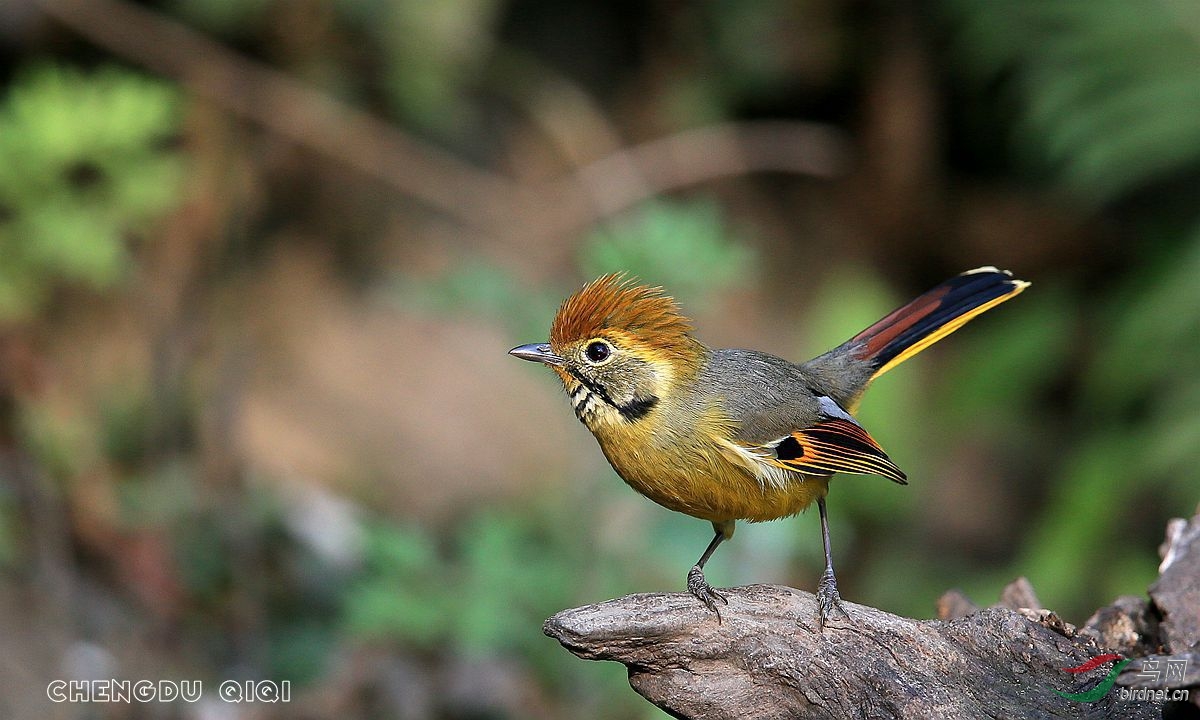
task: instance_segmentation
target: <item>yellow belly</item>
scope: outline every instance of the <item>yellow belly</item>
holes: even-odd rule
[[[782,485],[759,482],[747,469],[729,460],[716,446],[678,445],[653,450],[615,438],[597,438],[611,465],[632,488],[662,506],[691,516],[719,523],[731,520],[766,521],[797,514],[828,492],[828,478],[795,475],[795,480]]]

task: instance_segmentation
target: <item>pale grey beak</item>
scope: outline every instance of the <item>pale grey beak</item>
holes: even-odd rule
[[[554,354],[548,344],[544,343],[534,343],[516,347],[509,351],[509,354],[524,360],[559,366],[564,364],[564,359]]]

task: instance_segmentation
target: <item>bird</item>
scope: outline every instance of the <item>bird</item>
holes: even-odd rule
[[[551,323],[549,341],[522,345],[509,351],[514,357],[547,365],[557,374],[579,420],[591,431],[612,468],[630,487],[661,506],[711,523],[715,534],[687,576],[686,589],[721,620],[717,603],[729,604],[726,594],[709,585],[703,569],[719,545],[733,537],[737,521],[761,522],[792,516],[818,504],[825,566],[816,590],[820,628],[836,616],[847,620],[833,567],[826,502],[830,477],[837,473],[877,475],[907,485],[906,475],[853,415],[869,383],[964,325],[968,321],[1021,293],[1030,284],[990,265],[970,270],[944,281],[826,353],[800,364],[763,352],[744,349],[711,349],[695,337],[692,322],[662,287],[644,285],[624,273],[607,274],[587,284],[563,301]]]

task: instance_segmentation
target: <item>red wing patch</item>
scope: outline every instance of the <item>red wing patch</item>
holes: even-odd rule
[[[795,432],[776,444],[775,451],[778,465],[812,475],[827,476],[836,473],[865,474],[881,475],[901,484],[907,484],[905,474],[893,463],[875,440],[860,426],[850,420],[834,418],[822,421],[807,429]]]

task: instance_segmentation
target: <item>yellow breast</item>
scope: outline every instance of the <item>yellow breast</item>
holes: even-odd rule
[[[638,423],[607,423],[592,429],[607,459],[620,476],[635,490],[666,508],[714,522],[733,520],[765,521],[797,514],[827,492],[828,478],[816,478],[788,472],[786,477],[773,482],[761,475],[752,464],[732,451],[719,439],[730,437],[729,423],[714,412],[708,412],[686,432],[673,428],[658,411]]]

